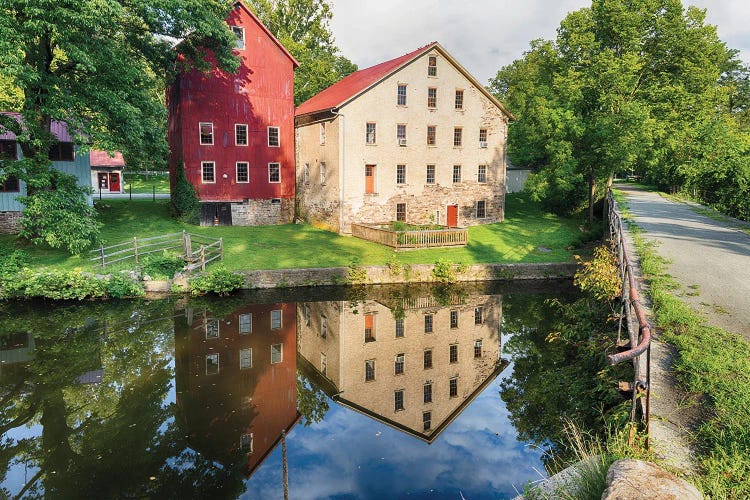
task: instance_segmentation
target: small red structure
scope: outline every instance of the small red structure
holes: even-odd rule
[[[259,225],[291,222],[294,214],[295,179],[293,71],[299,64],[294,58],[243,3],[239,0],[226,20],[238,38],[236,52],[242,60],[237,73],[230,75],[214,66],[209,75],[193,70],[178,75],[167,89],[168,129],[170,175],[173,189],[177,168],[184,167],[186,178],[197,188],[202,206],[201,224],[206,225]]]
[[[111,193],[119,193],[123,192],[124,185],[122,171],[125,166],[125,162],[121,152],[114,152],[112,157],[107,151],[94,150],[90,150],[90,157],[92,184],[96,192]]]

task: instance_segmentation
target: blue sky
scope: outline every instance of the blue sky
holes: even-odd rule
[[[362,68],[399,56],[432,41],[438,41],[483,84],[503,66],[520,57],[531,40],[539,38],[554,38],[556,27],[568,12],[590,5],[590,0],[526,0],[522,2],[507,0],[470,0],[466,1],[444,0],[379,0],[375,2],[363,2],[351,0],[332,0],[334,15],[332,27],[337,44],[345,55]],[[719,35],[730,47],[741,51],[741,59],[750,64],[750,31],[746,28],[750,16],[750,3],[746,0],[683,0],[683,4],[707,9],[707,21],[717,26]]]

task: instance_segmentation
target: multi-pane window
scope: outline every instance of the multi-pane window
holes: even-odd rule
[[[365,363],[365,381],[371,381],[375,380],[375,360],[366,360]]]
[[[453,142],[455,147],[459,147],[462,146],[462,128],[458,127],[454,128],[454,133]]]
[[[396,205],[396,221],[400,221],[405,222],[406,220],[406,203],[399,203],[397,204]]]
[[[246,162],[236,162],[236,183],[249,183],[249,164]]]
[[[426,168],[426,183],[429,184],[434,184],[435,182],[435,165],[427,165]]]
[[[366,125],[366,144],[376,144],[376,123],[368,122]]]
[[[240,369],[248,369],[252,368],[252,348],[247,348],[245,349],[241,349],[239,353],[239,365]]]
[[[394,367],[394,373],[397,375],[402,374],[404,373],[405,355],[402,353],[400,353],[395,356]]]
[[[48,152],[48,156],[51,161],[74,161],[74,148],[72,142],[59,142],[54,144],[49,148]]]
[[[432,360],[432,350],[430,349],[426,349],[425,351],[424,349],[423,360],[423,365],[424,369],[428,369],[432,368],[433,365]]]
[[[215,183],[215,162],[201,162],[202,178],[202,183]]]
[[[477,181],[480,183],[486,183],[487,181],[487,166],[485,165],[480,165],[478,166],[477,175]]]
[[[474,316],[474,320],[476,325],[482,324],[483,322],[483,307],[479,306],[480,307],[475,307]]]
[[[427,129],[427,145],[431,145],[432,146],[436,145],[436,127],[434,126],[428,126]]]
[[[20,192],[20,183],[18,178],[13,176],[7,176],[4,181],[0,182],[0,192]]]
[[[482,356],[482,341],[483,340],[479,339],[474,341],[474,357],[477,358],[481,358]]]
[[[487,129],[483,128],[479,130],[479,139],[480,147],[487,147]]]
[[[394,392],[394,411],[399,411],[404,410],[404,391],[402,390],[398,390]]]
[[[435,56],[429,56],[428,59],[428,76],[432,76],[433,77],[437,76],[437,57]]]
[[[213,145],[213,124],[210,122],[199,122],[200,145]]]
[[[240,449],[249,454],[253,454],[253,433],[248,433],[250,434],[245,434],[241,435],[240,440]]]
[[[319,131],[320,137],[320,144],[325,146],[326,142],[326,124],[325,122],[321,122]]]
[[[280,138],[279,127],[268,127],[268,147],[280,147]]]
[[[453,398],[458,396],[458,385],[457,387],[458,379],[456,378],[451,378],[449,381],[449,397]]]
[[[271,364],[276,364],[282,362],[283,358],[283,344],[271,344]]]
[[[282,310],[271,310],[271,320],[270,324],[271,330],[277,330],[282,328]]]
[[[458,346],[457,344],[453,344],[449,346],[449,362],[452,363],[457,363],[458,361]]]
[[[252,314],[240,314],[238,319],[239,325],[239,333],[242,335],[248,334],[252,332]]]
[[[205,325],[205,335],[206,339],[212,339],[219,338],[219,319],[207,319]]]
[[[427,104],[428,108],[436,108],[437,106],[437,88],[432,87],[428,88]]]
[[[476,202],[476,217],[479,218],[486,218],[486,201],[484,200],[480,200]]]
[[[406,165],[397,165],[396,179],[396,183],[399,184],[405,184],[406,182]]]
[[[12,140],[0,140],[0,160],[4,159],[15,160],[17,159],[17,148],[16,141]]]
[[[321,352],[321,367],[320,371],[322,375],[326,376],[327,374],[327,358],[325,354]]]
[[[404,320],[403,318],[399,318],[395,320],[395,336],[396,338],[400,338],[404,337]]]
[[[458,318],[459,312],[456,310],[451,310],[450,313],[450,328],[458,328]]]
[[[320,166],[320,181],[322,185],[325,185],[327,180],[327,172],[326,163],[321,161]]]
[[[406,146],[406,125],[404,124],[397,124],[397,140],[399,145],[402,146]]]
[[[375,337],[374,324],[374,314],[364,314],[364,342],[373,342],[377,339]]]
[[[268,163],[268,175],[269,183],[281,183],[280,174],[280,163]]]
[[[425,383],[423,387],[423,401],[426,405],[426,403],[431,403],[433,399],[432,398],[432,384],[430,383]]]
[[[399,84],[397,88],[397,105],[402,106],[406,106],[407,102],[407,85],[403,84]]]
[[[239,50],[244,50],[245,46],[244,28],[236,26],[232,26],[231,28],[237,39],[236,41],[235,48]]]
[[[464,92],[463,90],[456,90],[455,93],[455,109],[458,110],[462,110],[463,108]]]
[[[427,412],[423,412],[423,430],[426,431],[431,429],[431,412],[429,411],[425,411]]]
[[[248,146],[248,124],[235,124],[235,144],[239,146]]]
[[[321,315],[321,323],[320,334],[321,338],[327,338],[327,332],[328,328],[327,317],[323,315]],[[309,325],[309,320],[308,323]]]
[[[461,181],[461,165],[454,165],[453,168],[453,172],[452,179],[453,183],[460,183]]]
[[[219,356],[218,352],[213,354],[209,354],[205,356],[206,371],[206,375],[211,375],[219,373]]]
[[[433,332],[433,316],[432,314],[428,314],[424,316],[424,331],[425,333],[429,333]]]

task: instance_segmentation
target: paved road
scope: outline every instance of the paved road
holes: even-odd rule
[[[683,298],[697,310],[705,314],[710,324],[742,335],[750,341],[750,235],[739,230],[730,222],[721,222],[696,213],[689,205],[669,201],[657,194],[640,190],[626,185],[619,185],[618,188],[626,193],[630,210],[638,225],[647,233],[645,237],[659,241],[658,253],[671,261],[668,265],[668,271],[682,286]]]

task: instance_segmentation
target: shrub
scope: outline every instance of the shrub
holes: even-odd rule
[[[106,281],[87,274],[74,271],[53,271],[44,273],[26,274],[25,278],[20,280],[19,285],[15,294],[27,297],[42,297],[57,300],[66,300],[104,297],[106,293]],[[23,278],[23,272],[18,277]]]
[[[200,202],[195,187],[186,180],[184,168],[181,164],[176,170],[175,175],[175,186],[171,196],[172,207],[175,217],[184,222],[191,224],[198,224],[200,220]]]
[[[221,295],[225,295],[243,287],[245,283],[245,277],[240,274],[236,274],[228,270],[222,266],[218,266],[208,272],[189,280],[190,294],[196,296],[208,293],[213,293]]]
[[[161,255],[150,254],[143,259],[143,264],[141,267],[143,274],[148,275],[153,278],[162,279],[171,279],[177,271],[181,270],[185,265],[185,260],[181,257],[166,251]]]
[[[29,260],[28,256],[23,250],[16,250],[6,247],[0,247],[0,283],[6,279],[12,279],[22,268],[28,264]]]
[[[457,273],[460,273],[466,270],[466,266],[463,264],[458,264],[454,266],[449,260],[441,259],[435,262],[435,266],[432,271],[432,275],[435,281],[442,283],[455,283],[457,280]]]
[[[144,295],[144,290],[139,281],[133,279],[126,275],[120,273],[112,275],[106,284],[106,292],[109,297],[116,298],[123,298],[140,297]]]
[[[574,283],[584,292],[603,302],[611,301],[619,297],[622,290],[622,286],[617,257],[604,246],[600,246],[594,249],[593,257],[590,261],[582,262],[580,257],[576,256],[576,260],[582,265],[575,274]]]
[[[364,284],[367,280],[367,270],[359,264],[359,261],[355,260],[348,265],[346,279],[347,283],[352,284]]]

